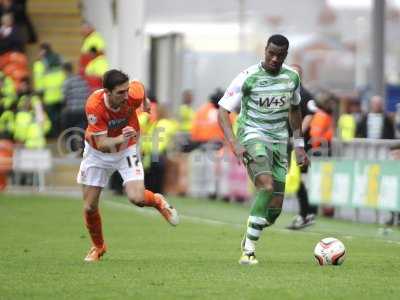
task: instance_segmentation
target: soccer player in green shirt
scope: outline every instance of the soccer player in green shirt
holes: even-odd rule
[[[244,163],[257,191],[247,223],[247,230],[242,242],[242,255],[238,263],[252,265],[258,263],[255,254],[256,242],[259,238],[263,229],[273,224],[281,212],[284,195],[287,166],[288,118],[293,132],[293,142],[298,164],[302,167],[306,167],[310,163],[304,150],[304,142],[301,131],[301,124],[302,118],[300,110],[300,78],[298,73],[292,68],[284,64],[288,52],[289,42],[285,36],[276,34],[270,37],[267,42],[264,61],[250,67],[238,75],[232,82],[219,102],[219,122],[224,132],[225,138],[239,161]],[[237,135],[234,135],[228,114],[240,105]]]

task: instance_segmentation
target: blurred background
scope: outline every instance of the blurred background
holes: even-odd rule
[[[152,189],[170,194],[245,203],[251,199],[253,190],[243,167],[238,165],[224,144],[217,122],[217,103],[232,79],[244,69],[262,60],[266,41],[271,34],[280,33],[288,37],[290,46],[287,64],[299,64],[302,69],[302,85],[309,90],[315,107],[313,113],[328,113],[326,128],[318,137],[327,142],[309,147],[314,164],[308,175],[300,175],[290,168],[291,182],[287,183],[287,199],[296,198],[301,185],[301,176],[309,192],[309,201],[319,207],[318,214],[396,225],[400,208],[399,149],[400,121],[400,0],[322,0],[282,1],[230,0],[208,1],[176,0],[1,0],[0,59],[0,185],[3,190],[80,191],[75,181],[81,155],[82,133],[86,125],[84,106],[87,96],[102,85],[101,77],[109,68],[118,68],[144,83],[153,106],[151,115],[140,113],[143,137],[157,137],[157,143],[150,142],[152,138],[142,138],[143,161],[146,171],[146,185]],[[110,189],[116,193],[123,193],[120,180],[115,173],[110,183]],[[287,201],[287,210],[296,211],[299,206],[296,201]]]

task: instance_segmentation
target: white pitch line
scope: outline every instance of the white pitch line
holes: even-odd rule
[[[145,208],[141,208],[136,206],[125,203],[120,203],[109,200],[104,201],[108,206],[112,206],[116,208],[120,208],[124,210],[130,209],[134,209],[136,212],[155,216],[159,214],[156,210],[152,209]],[[227,225],[235,227],[244,227],[244,224],[232,223],[216,220],[205,218],[194,216],[185,215],[178,212],[181,219],[185,219],[196,222],[201,223],[203,223],[215,225]]]
[[[245,221],[243,224],[226,222],[217,220],[210,219],[202,217],[180,214],[179,215],[181,219],[189,220],[193,222],[202,223],[213,225],[227,225],[239,229],[245,228]],[[155,210],[145,209],[134,206],[127,203],[120,203],[110,200],[104,199],[103,203],[116,208],[120,208],[124,210],[130,209],[134,209],[136,212],[155,216],[158,214]],[[271,228],[271,230],[286,234],[296,234],[321,235],[322,233],[306,231],[299,231],[299,230],[295,232],[290,230],[277,228]],[[42,194],[59,196],[64,195],[65,197],[65,192],[54,191],[46,190],[48,191],[36,192],[33,194]],[[375,240],[380,241],[391,244],[400,245],[399,241],[387,239],[382,239],[374,237],[369,237]],[[9,190],[5,193],[14,194],[30,194],[32,193],[31,189],[29,192],[22,190]],[[67,193],[71,200],[75,200],[80,198],[80,192],[78,193],[74,190],[75,193]],[[363,236],[355,236],[347,235],[343,237],[349,240]]]
[[[202,217],[187,215],[183,214],[179,214],[180,219],[185,219],[194,222],[199,223],[203,223],[213,225],[222,225],[229,226],[233,227],[237,229],[245,229],[245,223],[241,224],[237,223],[226,222]],[[103,203],[107,204],[109,206],[125,210],[129,209],[133,209],[137,212],[143,214],[151,215],[156,217],[159,213],[154,210],[144,208],[140,208],[130,204],[126,203],[120,203],[109,200],[105,200]],[[322,234],[318,232],[302,231],[299,230],[294,232],[290,230],[278,228],[271,228],[270,230],[276,231],[282,233],[289,234],[320,235]],[[400,245],[400,241],[382,239],[371,237],[375,240],[384,242],[392,244]],[[343,237],[348,240],[353,239],[358,237],[356,236],[347,235]]]

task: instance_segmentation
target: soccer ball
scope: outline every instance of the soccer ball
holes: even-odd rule
[[[322,266],[325,265],[341,265],[345,258],[345,246],[341,241],[337,239],[332,237],[327,237],[329,238],[325,238],[318,242],[314,249],[314,256],[318,264]]]

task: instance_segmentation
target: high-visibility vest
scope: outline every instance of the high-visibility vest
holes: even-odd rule
[[[11,97],[15,97],[16,95],[16,91],[14,81],[9,76],[5,76],[0,70],[0,76],[4,76],[3,83],[3,87],[2,85],[1,91],[4,96]]]
[[[223,140],[223,133],[218,123],[218,109],[211,103],[209,102],[200,107],[200,108],[196,113],[194,117],[191,132],[192,140],[200,142],[207,142],[211,140]]]
[[[191,128],[192,128],[192,124],[195,114],[193,109],[189,105],[183,104],[182,104],[179,109],[180,125],[180,130],[184,132],[190,132]]]
[[[24,144],[26,148],[33,149],[41,149],[45,147],[46,145],[46,141],[45,139],[43,130],[41,126],[35,122],[33,122],[28,126],[26,134],[25,142]]]
[[[46,70],[45,64],[40,60],[36,61],[35,61],[33,65],[33,86],[36,92],[37,91],[42,91],[44,88],[44,77]]]
[[[356,122],[354,116],[351,114],[342,114],[339,118],[338,122],[338,126],[339,136],[343,141],[350,141],[354,139],[356,130]]]
[[[3,80],[3,86],[2,86],[0,91],[3,96],[0,100],[0,105],[5,109],[9,109],[14,102],[16,101],[16,91],[14,82],[9,76],[5,76],[0,70],[0,77],[4,77]]]
[[[313,148],[319,147],[322,143],[331,142],[333,137],[333,120],[332,116],[322,110],[318,110],[314,115],[311,121],[310,126],[310,135],[312,143]]]
[[[8,96],[6,97],[1,98],[0,102],[2,107],[7,110],[11,108],[11,107],[16,101],[16,99],[17,98]]]
[[[138,117],[140,128],[142,134],[148,134],[152,127],[154,125],[158,118],[158,106],[156,102],[150,102],[150,113],[145,112],[142,110],[142,106],[139,106],[136,110],[136,112]]]
[[[52,105],[57,104],[62,102],[63,98],[63,94],[62,87],[65,80],[66,76],[63,70],[59,69],[54,69],[49,71],[44,75],[43,82],[43,89],[44,93],[43,97],[43,101],[45,105]]]
[[[88,76],[93,76],[102,77],[107,70],[109,69],[109,65],[107,59],[105,55],[99,55],[92,60],[88,63],[85,69],[85,75]]]
[[[0,115],[0,133],[7,132],[12,134],[14,129],[14,119],[15,115],[13,111],[7,110]]]
[[[191,137],[193,141],[202,142],[207,142],[213,140],[223,140],[224,136],[221,128],[218,122],[218,109],[210,101],[202,106],[200,108],[195,114],[192,124],[191,133]],[[237,117],[236,113],[230,113],[229,117],[231,124],[234,124]]]
[[[25,144],[25,146],[32,148],[40,148],[45,146],[45,133],[49,131],[51,127],[51,123],[46,114],[43,124],[39,124],[36,120],[33,111],[21,111],[16,114],[14,124],[14,139]]]
[[[85,53],[89,52],[91,48],[95,48],[100,52],[104,52],[105,48],[105,42],[103,38],[97,31],[94,31],[88,35],[84,40],[81,49],[81,53]]]
[[[142,139],[141,148],[143,152],[143,165],[146,170],[149,167],[151,162],[152,154],[165,153],[168,148],[171,144],[175,135],[179,129],[179,125],[177,121],[170,119],[161,119],[154,123],[153,123],[151,127],[146,136]]]
[[[29,127],[33,121],[33,115],[31,112],[27,111],[20,111],[15,115],[14,128],[14,139],[17,141],[21,142],[25,142],[27,133]]]

